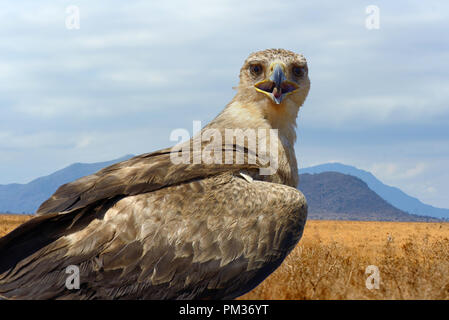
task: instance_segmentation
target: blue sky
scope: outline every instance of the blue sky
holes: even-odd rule
[[[300,167],[336,161],[370,171],[385,183],[395,186],[431,205],[449,208],[449,63],[449,3],[442,1],[344,1],[283,2],[261,1],[157,1],[43,1],[2,1],[0,17],[0,185],[15,182],[24,183],[75,162],[93,162],[109,160],[128,154],[140,154],[171,145],[170,132],[177,128],[191,129],[193,120],[210,121],[233,97],[241,65],[250,52],[268,48],[285,48],[304,54],[308,60],[312,86],[309,96],[299,115],[296,149]],[[365,27],[367,5],[376,5],[380,10],[380,29],[370,30]],[[66,7],[76,5],[80,11],[80,30],[66,29]]]

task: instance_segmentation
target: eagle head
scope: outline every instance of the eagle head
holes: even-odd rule
[[[243,97],[247,97],[254,101],[258,101],[267,102],[272,108],[293,107],[299,108],[305,100],[310,88],[310,81],[308,75],[308,69],[306,60],[304,56],[284,49],[268,49],[250,54],[240,71],[240,82],[238,88],[238,96]]]

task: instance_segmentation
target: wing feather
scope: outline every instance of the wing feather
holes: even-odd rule
[[[233,172],[244,169],[256,169],[261,167],[260,161],[253,164],[248,163],[248,154],[255,154],[250,150],[233,145],[234,146],[223,146],[223,153],[230,148],[236,153],[243,152],[245,160],[243,164],[196,164],[192,162],[185,164],[174,164],[170,158],[170,148],[148,154],[144,154],[105,168],[95,174],[81,178],[75,181],[62,186],[47,200],[39,208],[36,214],[41,215],[56,212],[64,212],[77,210],[104,199],[111,199],[118,196],[124,196],[135,195],[156,190],[161,188],[191,180],[210,176],[229,171]],[[192,149],[190,153],[192,160],[195,153]]]
[[[124,198],[104,208],[104,213],[76,232],[62,233],[52,242],[24,259],[7,273],[0,275],[0,295],[19,298],[39,298],[116,299],[233,298],[253,288],[278,266],[300,238],[304,225],[307,211],[304,198],[296,189],[282,185],[258,181],[249,182],[239,175],[225,174],[176,185],[153,192]],[[81,289],[76,291],[65,289],[65,268],[71,264],[80,266]],[[199,184],[203,192],[197,192]]]

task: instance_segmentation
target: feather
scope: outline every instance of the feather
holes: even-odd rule
[[[266,156],[248,140],[239,141],[236,136],[221,141],[213,152],[232,152],[232,163],[194,162],[208,147],[204,143],[197,151],[193,138],[183,145],[189,152],[189,163],[173,163],[171,148],[134,157],[62,186],[38,209],[36,216],[0,239],[0,297],[10,299],[231,299],[243,294],[254,288],[279,266],[301,237],[307,216],[307,205],[304,196],[296,188],[298,178],[296,158],[293,147],[296,136],[294,132],[296,115],[307,94],[309,85],[307,74],[301,79],[301,89],[287,97],[282,104],[274,105],[262,94],[255,91],[253,83],[261,79],[252,79],[247,69],[254,59],[269,66],[272,61],[282,61],[287,64],[305,64],[304,57],[285,50],[266,50],[249,56],[241,71],[239,89],[236,96],[221,114],[201,131],[215,130],[224,138],[228,129],[278,130],[280,135],[273,138],[278,147],[268,155],[277,159],[278,169],[271,175],[262,174],[261,169],[267,168]],[[79,272],[80,288],[76,289],[67,288],[67,269],[74,265]],[[235,161],[241,156],[244,162]]]

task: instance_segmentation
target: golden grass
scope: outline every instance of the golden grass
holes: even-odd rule
[[[331,221],[308,220],[303,237],[300,242],[279,268],[254,290],[243,296],[239,299],[449,299],[449,223],[412,223],[388,222]],[[31,217],[19,215],[0,215],[0,237]],[[379,268],[380,282],[379,289],[368,290],[365,283],[370,274],[365,274],[366,266],[375,265]]]
[[[307,224],[301,241],[279,268],[254,290],[243,296],[239,299],[449,299],[449,223],[415,223],[340,221],[319,221],[309,220]],[[366,281],[371,273],[365,274],[366,268],[370,264],[378,267],[380,279],[379,289],[367,290]]]
[[[0,214],[0,237],[4,236],[6,234],[24,222],[28,220],[33,216],[30,215],[22,215],[16,214],[18,215],[6,214]]]

